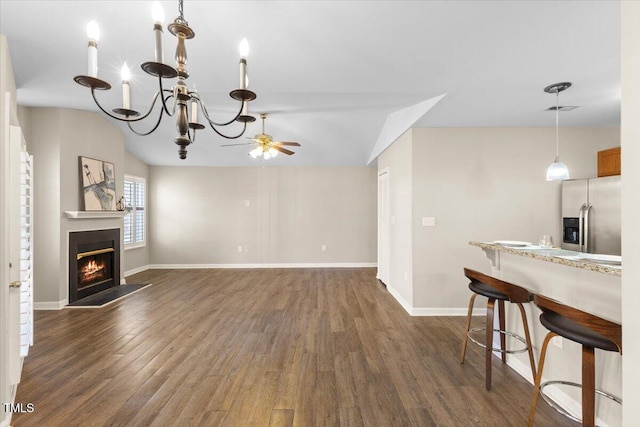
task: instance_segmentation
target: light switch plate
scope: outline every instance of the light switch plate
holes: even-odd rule
[[[435,227],[436,225],[436,218],[434,217],[423,217],[422,220],[422,225],[426,227]]]

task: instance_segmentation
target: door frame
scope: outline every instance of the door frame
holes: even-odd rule
[[[389,187],[390,171],[388,166],[378,171],[378,186],[377,190],[378,200],[378,224],[377,253],[378,257],[377,262],[377,277],[385,286],[389,285],[391,265],[390,242],[391,244],[390,201],[390,194]]]

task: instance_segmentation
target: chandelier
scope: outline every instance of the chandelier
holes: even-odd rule
[[[180,159],[186,159],[187,153],[186,147],[195,142],[196,132],[206,127],[198,121],[198,109],[202,112],[205,120],[217,134],[227,139],[236,139],[245,134],[247,123],[255,121],[255,118],[247,113],[247,103],[255,99],[257,94],[247,89],[248,81],[246,70],[249,46],[247,40],[243,39],[240,44],[240,87],[230,92],[231,98],[240,102],[238,112],[231,120],[224,122],[216,122],[211,119],[202,96],[195,89],[189,90],[185,81],[189,76],[187,68],[187,56],[185,40],[194,38],[195,34],[183,16],[183,0],[179,0],[179,16],[168,26],[168,30],[178,39],[175,53],[176,69],[163,62],[162,42],[164,11],[159,2],[154,2],[152,6],[153,27],[155,42],[155,60],[142,63],[141,68],[148,74],[158,78],[158,90],[153,97],[149,109],[143,114],[131,108],[130,81],[130,73],[125,61],[121,71],[123,98],[122,107],[112,109],[110,113],[97,101],[95,90],[109,90],[111,85],[98,77],[97,44],[100,33],[97,23],[93,20],[87,25],[88,47],[88,75],[80,75],[73,78],[77,83],[90,89],[94,101],[101,111],[112,118],[126,123],[130,130],[141,137],[155,132],[161,122],[164,114],[170,117],[175,117],[178,136],[173,140],[179,147],[178,152]],[[149,131],[139,132],[132,127],[132,123],[142,121],[150,117],[159,98],[161,106],[155,123]],[[243,129],[239,134],[231,136],[223,134],[219,129],[235,122],[243,123]],[[163,87],[163,79],[178,78],[174,86],[169,89]],[[189,114],[189,103],[191,110]]]

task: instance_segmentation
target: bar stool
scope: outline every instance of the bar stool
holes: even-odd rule
[[[539,295],[534,295],[534,302],[543,311],[540,317],[541,323],[550,331],[544,339],[540,357],[538,373],[535,380],[534,391],[529,417],[528,426],[533,426],[538,395],[542,394],[543,398],[556,410],[574,421],[582,422],[583,426],[593,427],[595,422],[595,393],[600,394],[622,405],[621,399],[606,393],[595,389],[595,348],[622,353],[622,327],[618,324],[568,306],[549,298]],[[566,381],[549,381],[540,385],[547,347],[551,339],[558,335],[582,345],[582,385]],[[544,387],[553,384],[561,384],[582,387],[582,420],[577,419],[566,411],[553,405],[542,391]]]
[[[467,343],[467,338],[485,349],[485,386],[488,391],[491,387],[491,357],[493,351],[500,351],[502,362],[506,364],[506,354],[528,352],[533,378],[537,377],[528,325],[526,315],[522,304],[532,301],[532,294],[525,288],[503,281],[468,268],[464,268],[464,275],[470,279],[469,288],[473,293],[470,299],[468,311],[466,329],[462,345],[460,363],[464,363]],[[523,323],[525,338],[505,330],[505,300],[517,305],[519,309]],[[479,294],[488,298],[487,305],[486,327],[470,329],[471,317],[475,299]],[[506,350],[506,335],[521,341],[526,347],[522,349],[512,350]],[[484,343],[477,341],[472,337],[471,332],[486,330]],[[496,299],[498,302],[499,329],[494,329],[494,307]],[[493,347],[493,332],[498,332],[500,336],[500,349]]]

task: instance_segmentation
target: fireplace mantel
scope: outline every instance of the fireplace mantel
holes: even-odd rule
[[[125,211],[64,211],[65,216],[70,219],[91,219],[114,218],[122,218],[129,212]]]

